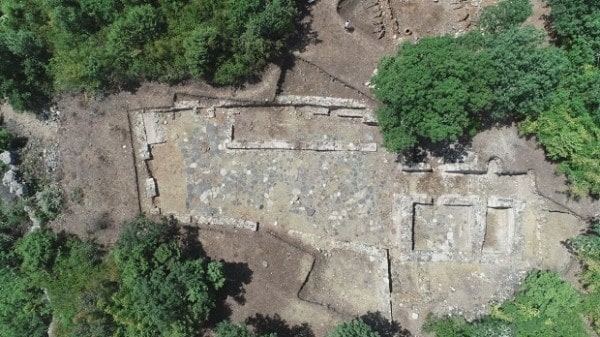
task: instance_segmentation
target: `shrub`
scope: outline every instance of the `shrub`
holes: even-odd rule
[[[381,337],[378,333],[372,330],[372,328],[365,323],[359,319],[355,319],[348,322],[345,322],[335,327],[326,337]]]
[[[36,204],[38,208],[36,214],[42,223],[53,220],[57,217],[61,210],[63,205],[63,197],[61,191],[57,187],[53,186],[46,189],[42,191],[36,193],[35,198]]]
[[[496,5],[485,7],[483,10],[480,17],[479,28],[487,32],[498,32],[509,28],[513,28],[522,23],[530,16],[532,15],[532,5],[530,0],[503,0]]]

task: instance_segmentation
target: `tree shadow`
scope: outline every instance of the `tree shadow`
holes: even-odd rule
[[[295,33],[288,42],[289,50],[274,61],[279,64],[281,69],[281,74],[277,82],[276,90],[276,94],[281,94],[283,84],[285,81],[287,73],[289,70],[293,69],[296,63],[296,59],[291,51],[305,52],[307,46],[313,44],[318,44],[322,42],[318,37],[318,32],[312,29],[313,16],[311,12],[314,1],[298,1],[296,6],[299,14],[296,23]]]
[[[292,49],[302,52],[305,51],[308,45],[322,43],[322,40],[318,38],[318,32],[312,29],[313,17],[311,12],[314,2],[304,1],[298,1],[297,4],[299,15],[296,26],[296,34],[291,40]]]
[[[198,227],[186,225],[181,227],[181,242],[183,247],[181,252],[186,256],[194,259],[203,258],[208,258],[208,257],[199,240],[199,229]]]
[[[283,89],[283,85],[286,79],[287,73],[289,70],[293,69],[296,63],[296,61],[295,57],[291,54],[287,54],[283,56],[282,56],[279,62],[281,70],[281,72],[276,85],[276,93],[277,95],[281,94],[281,93]]]
[[[275,333],[277,336],[294,337],[315,337],[315,335],[308,323],[303,323],[299,325],[293,325],[291,326],[277,314],[273,315],[273,316],[257,313],[253,316],[249,317],[245,320],[246,324],[253,327],[257,335],[263,335],[271,333]]]
[[[461,140],[453,142],[449,141],[433,143],[426,144],[429,153],[433,156],[442,158],[444,163],[463,163],[467,159],[468,155],[468,147],[469,141]]]
[[[245,285],[249,284],[252,280],[253,271],[249,268],[247,263],[241,262],[226,262],[222,260],[221,261],[226,279],[224,287],[217,292],[216,306],[210,320],[215,325],[219,322],[229,319],[232,313],[231,307],[226,302],[227,298],[230,297],[238,304],[243,305],[246,303],[245,292]]]
[[[433,157],[443,158],[442,159],[444,163],[464,163],[469,156],[469,152],[470,140],[466,139],[457,140],[457,141],[432,142],[425,139],[420,139],[417,145],[402,152],[398,155],[395,161],[406,165],[413,165],[426,162]]]
[[[413,337],[412,333],[406,329],[403,329],[397,322],[391,321],[382,315],[383,314],[379,311],[375,312],[368,312],[358,318],[369,326],[382,337]]]
[[[408,149],[404,151],[398,155],[395,161],[397,163],[401,163],[405,165],[414,165],[420,163],[422,163],[426,161],[428,157],[428,153],[425,149],[421,147],[415,146],[415,147]]]

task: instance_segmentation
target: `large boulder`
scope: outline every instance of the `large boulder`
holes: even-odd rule
[[[4,175],[2,181],[2,185],[9,187],[10,193],[22,198],[27,196],[28,192],[27,186],[20,181],[17,170],[9,169]]]
[[[2,184],[5,186],[11,186],[13,183],[18,182],[18,174],[16,170],[10,169],[4,175],[2,180]]]
[[[1,153],[0,154],[0,161],[6,165],[15,165],[16,163],[16,155],[13,153],[9,151],[5,151]]]

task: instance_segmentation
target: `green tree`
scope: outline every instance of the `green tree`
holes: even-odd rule
[[[54,264],[50,270],[47,277],[37,285],[41,288],[46,289],[53,312],[58,324],[57,329],[66,335],[75,330],[76,318],[83,315],[82,311],[86,309],[81,298],[87,294],[104,291],[102,289],[109,280],[109,270],[103,260],[104,252],[97,244],[89,241],[85,242],[73,237],[67,238],[61,238],[60,249]]]
[[[201,79],[212,73],[212,70],[217,61],[217,57],[220,46],[220,39],[218,31],[215,27],[207,26],[200,26],[191,32],[189,36],[185,39],[183,44],[185,49],[185,59],[191,75],[195,78]]]
[[[221,264],[187,256],[178,244],[175,223],[167,221],[155,223],[143,217],[139,217],[123,231],[112,252],[113,260],[119,275],[119,287],[108,306],[107,310],[119,325],[124,336],[194,336],[203,326],[215,305],[215,292],[223,286],[225,280]]]
[[[549,18],[558,44],[570,50],[572,58],[575,62],[582,64],[597,64],[598,51],[600,48],[600,5],[597,1],[591,0],[548,0],[551,10]]]
[[[29,272],[20,270],[21,259],[15,251],[15,247],[23,235],[27,231],[28,219],[24,213],[22,203],[0,205],[0,336],[28,336],[39,337],[46,336],[48,325],[51,319],[51,311],[43,291],[37,287]],[[30,255],[42,256],[46,254],[38,252],[46,249],[42,248]],[[30,259],[29,264],[34,265],[38,264]],[[46,259],[41,256],[41,260]]]
[[[520,126],[523,132],[536,135],[537,139],[544,147],[549,158],[560,162],[558,166],[558,172],[563,173],[569,178],[570,190],[574,196],[582,197],[588,195],[600,195],[600,169],[597,164],[600,159],[600,125],[598,121],[598,114],[593,115],[589,113],[591,108],[597,111],[598,99],[592,95],[597,90],[599,84],[589,78],[600,79],[600,72],[595,69],[580,77],[577,85],[562,88],[556,93],[548,110],[535,119],[528,119]],[[588,82],[592,87],[586,86]]]
[[[403,43],[396,56],[383,58],[378,65],[378,74],[373,77],[372,82],[375,86],[375,96],[387,106],[379,109],[377,113],[384,138],[385,147],[393,151],[401,151],[416,144],[418,137],[429,139],[433,141],[454,140],[463,135],[473,133],[479,126],[476,117],[479,112],[487,110],[492,105],[493,95],[490,79],[497,77],[489,54],[480,47],[484,40],[476,32],[457,38],[448,36],[438,37],[425,37],[417,44]]]
[[[13,135],[9,133],[6,129],[0,129],[0,151],[3,151],[11,149],[15,140]]]
[[[491,118],[501,121],[508,119],[521,120],[526,117],[535,117],[547,109],[551,103],[550,99],[564,77],[573,72],[566,54],[561,50],[555,47],[542,47],[544,33],[531,26],[517,29],[508,29],[498,34],[491,35],[486,41],[486,48],[489,53],[496,76],[489,79],[494,92],[493,104],[490,108]]]
[[[424,139],[433,142],[454,141],[463,136],[473,136],[484,125],[496,122],[505,124],[527,118],[534,119],[551,107],[553,94],[575,70],[564,51],[555,47],[543,47],[543,34],[532,27],[519,28],[506,28],[497,33],[485,34],[475,31],[456,38],[448,36],[423,38],[418,44],[403,43],[396,56],[383,58],[378,65],[378,73],[372,79],[375,95],[385,105],[376,111],[386,147],[393,151],[405,151]]]
[[[47,336],[47,331],[51,318],[50,308],[42,290],[34,285],[28,277],[26,273],[19,272],[18,269],[5,265],[0,265],[0,336],[23,336],[42,337]]]
[[[424,331],[434,333],[436,337],[504,337],[515,336],[514,328],[510,322],[505,322],[498,319],[487,317],[481,320],[472,322],[467,322],[464,318],[458,317],[440,319],[428,318],[423,328]]]
[[[570,284],[562,280],[557,273],[548,271],[538,271],[530,272],[523,282],[523,289],[516,295],[514,300],[503,303],[492,316],[502,317],[514,323],[517,336],[529,337],[540,336],[588,336],[585,326],[581,318],[581,296]]]
[[[158,80],[173,83],[190,78],[207,80],[222,85],[238,85],[259,75],[266,64],[286,52],[284,47],[295,33],[298,11],[294,0],[243,0],[147,1],[127,0],[3,0],[1,9],[2,17],[0,24],[0,98],[7,98],[16,110],[36,109],[48,104],[55,92],[70,91],[85,91],[93,95],[100,95],[122,87],[131,87],[143,80]]]
[[[51,269],[58,253],[59,247],[59,240],[55,234],[50,230],[43,227],[42,229],[36,230],[25,236],[18,242],[15,249],[21,260],[21,268],[23,272],[28,273],[37,279],[44,278],[39,274],[44,274]]]

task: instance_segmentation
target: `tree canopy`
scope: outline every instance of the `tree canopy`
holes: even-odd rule
[[[192,336],[204,326],[216,304],[216,292],[224,285],[225,279],[221,264],[217,262],[209,262],[204,259],[192,259],[186,255],[175,238],[177,228],[174,223],[168,221],[156,223],[141,217],[130,224],[121,235],[112,252],[113,261],[119,274],[117,290],[106,309],[122,327],[124,336]]]
[[[144,79],[175,82],[191,78],[208,80],[220,85],[240,84],[258,75],[267,63],[281,55],[290,38],[295,32],[298,11],[294,0],[176,0],[154,1],[101,0],[4,0],[1,7],[0,34],[0,97],[6,97],[17,110],[32,109],[49,101],[54,93],[67,90],[100,94],[108,90],[130,86]]]
[[[0,336],[46,336],[51,315],[55,321],[55,336],[135,337],[144,336],[195,336],[206,328],[208,319],[216,304],[216,292],[224,286],[225,278],[221,263],[209,261],[183,246],[176,224],[167,220],[154,222],[140,216],[128,225],[111,251],[107,253],[102,247],[91,241],[83,241],[73,236],[62,233],[57,234],[48,229],[42,228],[23,236],[23,231],[9,230],[8,224],[0,217],[1,248],[0,257]]]

